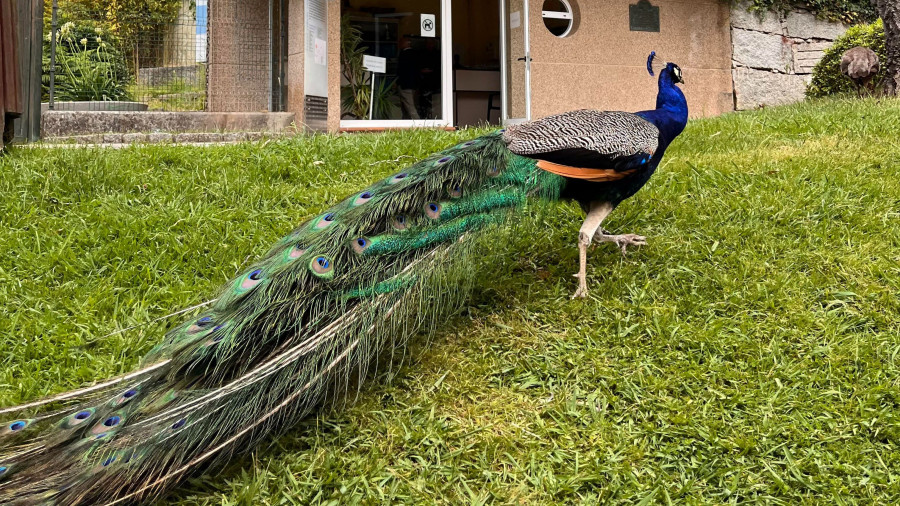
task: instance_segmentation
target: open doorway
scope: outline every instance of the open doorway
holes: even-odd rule
[[[501,91],[500,2],[480,0],[341,0],[341,128],[356,129],[432,126],[470,126],[501,123],[502,95]]]
[[[500,11],[498,2],[481,0],[453,0],[452,7],[453,35],[452,39],[454,107],[454,125],[461,127],[489,124],[501,124],[501,82]]]

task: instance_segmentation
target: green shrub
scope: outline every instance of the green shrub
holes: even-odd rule
[[[61,101],[103,101],[126,100],[130,99],[127,87],[132,78],[117,38],[99,25],[91,23],[77,24],[68,21],[59,28],[56,48],[56,70],[54,92],[54,99]],[[44,100],[49,99],[50,35],[48,32],[43,45],[43,84],[42,95]]]
[[[877,84],[885,77],[886,67],[885,37],[882,19],[874,23],[865,25],[857,25],[850,28],[844,35],[837,39],[831,47],[825,50],[824,58],[813,68],[812,81],[807,90],[807,97],[821,97],[829,95],[856,91],[856,87],[851,80],[840,72],[840,62],[843,54],[848,50],[857,46],[867,47],[875,51],[881,62],[881,70],[874,80]]]

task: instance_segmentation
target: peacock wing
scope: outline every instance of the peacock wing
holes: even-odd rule
[[[648,162],[656,151],[659,140],[659,131],[655,125],[635,114],[618,111],[601,111],[584,109],[550,116],[508,128],[503,137],[509,150],[517,154],[564,166],[620,172],[628,172]]]

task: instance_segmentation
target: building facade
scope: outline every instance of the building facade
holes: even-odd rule
[[[332,131],[426,126],[439,127],[512,123],[579,108],[639,111],[653,107],[656,88],[646,69],[646,59],[651,50],[682,67],[686,83],[684,89],[692,117],[712,116],[733,110],[740,101],[734,81],[750,72],[787,75],[796,69],[760,69],[747,66],[743,55],[756,49],[746,32],[753,21],[724,0],[214,0],[209,2],[209,110],[214,111],[293,111],[297,124],[311,129]],[[819,49],[827,40],[808,39]],[[777,83],[783,76],[759,76]],[[844,28],[839,25],[828,33],[840,33]]]

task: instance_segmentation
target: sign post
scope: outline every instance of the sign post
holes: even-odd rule
[[[369,119],[371,121],[373,117],[375,94],[375,74],[382,74],[386,72],[386,58],[367,55],[364,55],[363,61],[363,65],[370,73],[371,89],[370,96]]]

